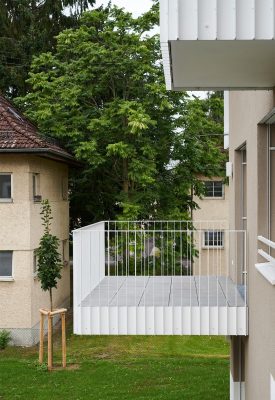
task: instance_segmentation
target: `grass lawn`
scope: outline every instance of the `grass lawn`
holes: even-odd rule
[[[37,347],[25,349],[11,347],[0,353],[0,400],[30,399],[34,400],[38,399],[101,400],[146,400],[162,399],[169,400],[229,400],[229,345],[223,337],[111,337],[79,337],[69,334],[67,343],[68,349],[68,364],[76,364],[77,369],[72,370],[47,372],[36,364],[38,352]],[[55,362],[60,361],[60,339],[55,340]]]

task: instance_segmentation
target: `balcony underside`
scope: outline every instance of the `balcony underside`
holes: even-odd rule
[[[172,82],[172,89],[177,90],[205,90],[209,89],[213,90],[254,89],[269,89],[275,86],[275,40],[179,40],[170,42],[170,57],[166,52],[163,56],[171,59],[169,60]]]
[[[123,277],[105,277],[96,288],[83,299],[77,308],[75,323],[75,333],[91,335],[210,335],[247,335],[247,308],[245,304],[243,286],[235,285],[230,278],[222,276],[209,276]]]

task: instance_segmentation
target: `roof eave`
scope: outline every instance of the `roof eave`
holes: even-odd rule
[[[67,164],[78,168],[83,167],[84,164],[78,161],[72,156],[71,155],[62,153],[51,149],[45,148],[0,148],[0,153],[4,153],[25,154],[33,154],[38,155],[42,157],[49,158],[60,162],[67,163]]]

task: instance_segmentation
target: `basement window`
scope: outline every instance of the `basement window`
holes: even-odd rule
[[[224,232],[222,231],[214,230],[204,231],[203,243],[203,247],[208,249],[215,248],[224,248]]]

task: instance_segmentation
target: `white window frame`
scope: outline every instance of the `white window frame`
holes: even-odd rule
[[[10,175],[11,177],[11,197],[9,198],[0,198],[0,203],[12,203],[13,201],[13,173],[9,172],[0,172],[0,175]]]
[[[11,275],[9,276],[1,276],[0,274],[0,281],[6,282],[13,281],[14,281],[14,275],[13,277],[14,269],[14,251],[12,250],[0,250],[0,254],[2,252],[10,252],[12,254],[12,258],[11,262],[12,260],[11,271]]]
[[[214,249],[212,250],[219,249],[224,249],[224,230],[218,229],[211,229],[207,230],[204,230],[202,233],[203,236],[202,241],[203,245],[202,246],[203,249]],[[222,237],[222,245],[210,245],[206,243],[206,234],[211,233],[215,233],[213,232],[220,233],[221,233]]]
[[[215,192],[214,184],[217,183],[221,183],[222,185],[222,196],[207,196],[207,194],[204,194],[204,197],[205,199],[216,200],[224,199],[224,185],[223,181],[219,180],[210,180],[208,181],[204,181],[204,184],[208,183],[212,183],[213,185],[213,195]]]

